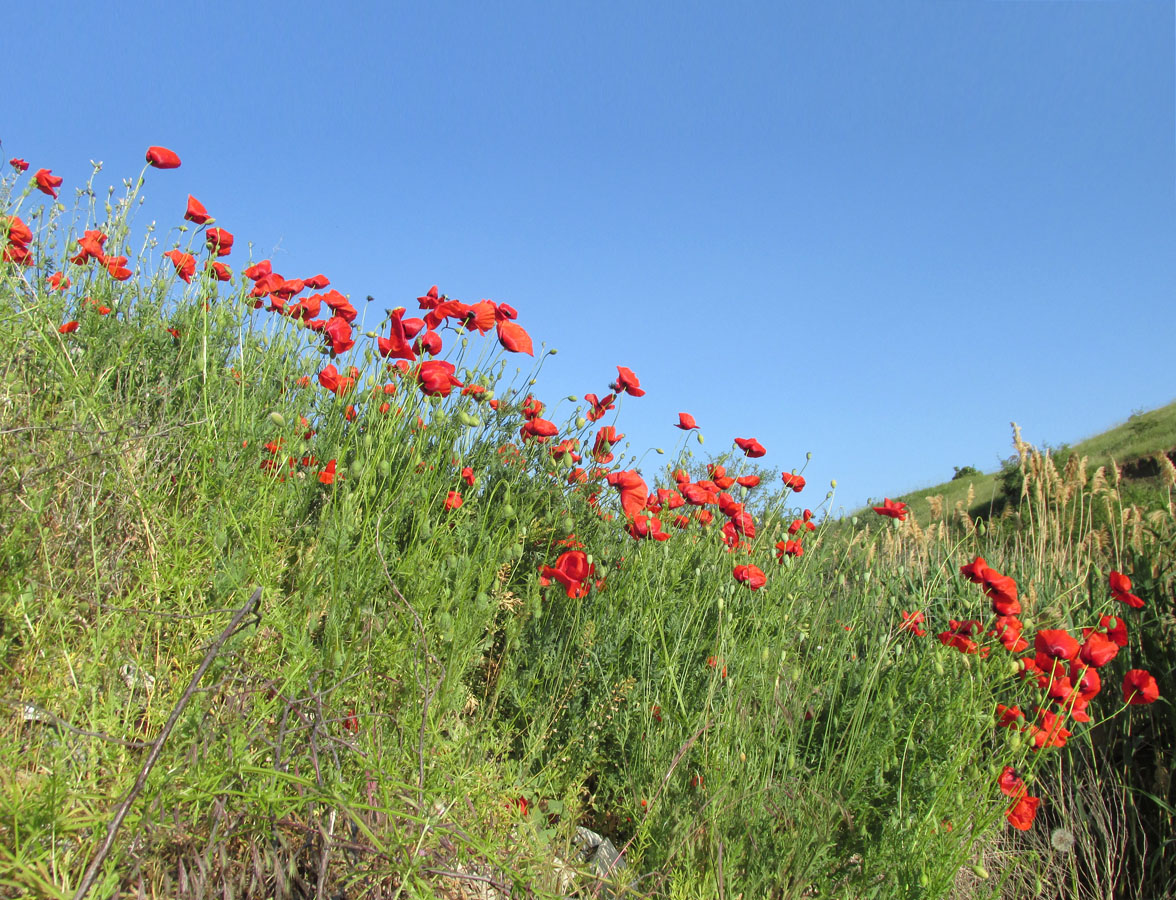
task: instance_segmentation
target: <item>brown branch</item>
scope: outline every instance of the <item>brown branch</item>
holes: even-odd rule
[[[111,850],[118,832],[133,803],[145,786],[148,777],[162,752],[163,746],[196,691],[200,681],[227,640],[243,628],[242,622],[255,610],[261,599],[262,590],[259,586],[244,606],[238,610],[228,625],[210,646],[202,661],[173,710],[140,769],[134,784],[118,808],[107,828],[105,838],[90,863],[74,896],[74,900],[83,900],[96,881],[100,869]]]

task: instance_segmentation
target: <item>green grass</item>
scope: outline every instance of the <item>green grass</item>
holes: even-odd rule
[[[1171,697],[1172,516],[1139,523],[1071,515],[1073,500],[1049,504],[988,530],[805,526],[800,511],[834,499],[787,493],[776,478],[699,506],[625,511],[614,482],[623,468],[597,440],[601,426],[623,426],[627,395],[599,422],[578,399],[537,412],[542,356],[515,382],[503,378],[510,346],[453,318],[433,323],[457,379],[487,391],[427,395],[420,360],[396,369],[366,334],[329,355],[322,333],[254,302],[252,280],[178,282],[173,263],[127,243],[140,180],[106,213],[84,202],[67,229],[61,207],[34,207],[26,180],[6,178],[0,206],[30,223],[29,265],[0,266],[0,408],[4,408],[0,516],[0,723],[0,896],[74,897],[93,864],[92,897],[449,896],[489,883],[518,896],[590,895],[597,874],[573,850],[577,825],[607,835],[628,863],[611,877],[617,896],[893,897],[1070,896],[1165,883],[1173,853],[1155,838],[1171,825],[1170,802],[1123,767],[1129,757],[1160,773],[1172,735],[1168,702],[1124,710],[1115,693],[1124,670],[1148,667]],[[1047,704],[992,633],[992,603],[959,570],[978,555],[1016,579],[1026,603],[1025,631],[1098,627],[1100,614],[1124,612],[1107,594],[1107,571],[1131,571],[1147,607],[1130,615],[1131,642],[1105,670],[1095,725],[1074,724],[1066,747],[1033,750],[1033,732],[994,728],[995,706]],[[679,468],[695,483],[755,472],[741,454],[724,454],[725,476],[694,458],[687,444],[641,467],[642,483],[670,491]],[[1011,830],[996,776],[1013,765],[1043,806],[1029,831]],[[82,228],[109,234],[103,253],[132,256],[133,278],[116,282],[96,260],[68,262]],[[956,652],[933,635],[976,618],[978,653]],[[257,587],[261,612],[212,647]],[[319,384],[327,357],[356,384],[337,393]],[[202,232],[174,231],[159,240],[202,255]],[[1051,832],[1064,825],[1083,853],[1050,851]],[[547,443],[519,433],[536,414],[556,431]],[[98,847],[120,807],[127,814],[105,859]],[[742,565],[761,568],[766,582],[756,590],[738,580]],[[902,628],[910,611],[925,613],[929,635]],[[608,371],[586,376],[586,388],[604,393]],[[54,271],[69,275],[66,291],[45,286]],[[798,557],[776,551],[790,537],[805,548]],[[578,871],[570,888],[555,858]]]

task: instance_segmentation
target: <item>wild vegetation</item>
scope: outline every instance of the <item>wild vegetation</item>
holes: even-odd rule
[[[545,402],[525,313],[495,302],[461,303],[434,289],[385,314],[378,331],[356,332],[357,308],[323,276],[287,278],[256,259],[230,271],[234,237],[189,195],[183,225],[133,242],[130,218],[148,176],[170,192],[173,175],[146,170],[117,197],[83,186],[72,214],[56,201],[61,182],[15,158],[0,188],[0,323],[9,352],[0,368],[0,704],[0,895],[15,897],[406,897],[413,896],[884,897],[1161,896],[1172,875],[1173,565],[1176,471],[1168,464],[1150,509],[1124,500],[1120,469],[1018,447],[1019,496],[986,522],[942,501],[924,512],[890,501],[868,520],[832,522],[823,513],[834,494],[805,483],[802,459],[740,435],[722,456],[695,458],[696,421],[684,412],[674,453],[625,456],[622,408],[644,394],[633,368],[591,374],[583,398]],[[592,867],[577,854],[578,825],[612,839],[623,863]],[[178,168],[174,152],[150,148],[149,167]],[[785,461],[765,478],[768,449]]]

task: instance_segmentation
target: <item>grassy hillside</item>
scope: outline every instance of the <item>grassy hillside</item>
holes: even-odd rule
[[[1072,445],[1060,445],[1051,452],[1062,467],[1072,455],[1085,460],[1091,472],[1101,466],[1109,471],[1113,465],[1119,465],[1124,478],[1131,484],[1126,489],[1137,497],[1161,487],[1160,469],[1156,462],[1157,454],[1167,454],[1176,461],[1176,401],[1154,410],[1132,414],[1126,422]],[[966,476],[892,497],[907,503],[924,521],[930,513],[927,497],[940,497],[945,510],[955,510],[961,503],[973,518],[988,518],[991,513],[999,513],[1006,494],[1006,483],[1002,481],[1003,470]],[[1020,479],[1013,473],[1007,483],[1015,485],[1016,492],[1020,491]],[[1016,453],[1003,471],[1016,468]]]
[[[636,471],[616,456],[626,406],[642,397],[638,375],[623,364],[585,375],[585,397],[559,418],[545,405],[525,312],[487,301],[467,306],[432,289],[389,312],[376,333],[355,332],[356,308],[321,275],[290,278],[232,254],[233,236],[188,202],[187,224],[135,244],[130,219],[147,176],[183,208],[183,178],[147,170],[107,207],[83,190],[78,210],[34,202],[55,183],[17,170],[0,181],[0,729],[0,897],[367,898],[447,897],[918,898],[1161,896],[1176,875],[1172,784],[1176,641],[1176,504],[1141,512],[1109,481],[1070,465],[1060,474],[1027,447],[1028,501],[984,530],[964,519],[834,525],[821,515],[834,495],[804,481],[801,453],[773,447],[777,462],[749,439],[707,465],[683,448]],[[520,380],[502,377],[520,359],[532,365]]]

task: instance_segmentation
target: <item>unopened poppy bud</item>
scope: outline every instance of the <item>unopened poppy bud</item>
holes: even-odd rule
[[[374,331],[369,330],[369,331],[364,332],[365,336],[371,339],[376,339],[379,335]]]
[[[581,429],[587,426],[587,419],[582,416],[576,418],[575,422],[577,427]]]
[[[702,432],[696,432],[696,439],[699,445],[704,444],[704,438]]]
[[[806,460],[810,460],[811,462],[812,457],[812,453],[807,451],[806,456]]]
[[[277,411],[271,412],[269,417],[276,426],[280,428],[284,428],[286,424],[284,417]]]
[[[979,878],[982,880],[988,879],[989,875],[988,871],[982,866],[977,864],[971,867],[972,872]]]
[[[826,495],[826,499],[832,499],[834,495],[833,491],[828,491]]]
[[[558,351],[557,350],[556,348],[553,348],[548,351],[549,356],[550,355],[556,355]]]
[[[575,395],[568,395],[566,399],[570,402],[578,402],[579,398]]]
[[[659,454],[660,455],[664,455],[664,449],[660,448],[655,448],[655,452]]]
[[[464,410],[459,410],[457,414],[458,419],[464,426],[471,427],[478,427],[483,423],[475,416]]]
[[[837,480],[835,479],[830,480],[830,485],[832,489],[836,489],[837,485]]]
[[[723,611],[725,604],[725,598],[719,597],[717,602],[719,611]]]

